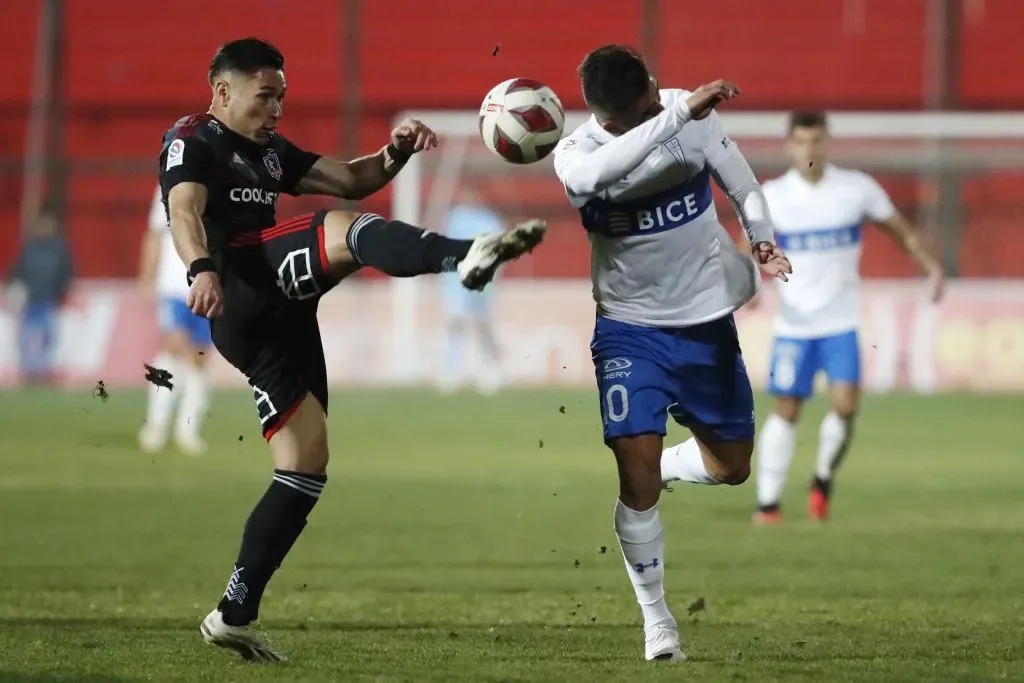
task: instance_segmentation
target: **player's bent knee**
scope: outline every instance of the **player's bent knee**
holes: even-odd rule
[[[852,420],[856,415],[859,405],[859,393],[855,386],[841,386],[833,387],[830,398],[830,408],[844,420]]]
[[[734,486],[740,485],[747,481],[751,473],[751,461],[754,445],[753,439],[746,439],[738,441],[723,441],[706,434],[698,437],[698,442],[708,474],[718,481],[725,485]]]
[[[343,277],[351,274],[361,267],[351,249],[349,242],[349,232],[362,214],[355,212],[339,210],[327,211],[323,222],[325,255],[333,275]]]
[[[777,415],[791,424],[795,424],[799,419],[803,402],[800,398],[788,396],[778,396],[775,401],[775,411]]]
[[[177,358],[184,358],[188,356],[192,350],[192,346],[186,334],[176,330],[167,332],[162,335],[162,347],[164,351]]]
[[[274,433],[269,442],[274,458],[276,469],[307,474],[325,474],[329,458],[327,439],[326,416],[320,403],[312,394],[308,394],[296,410],[288,416],[287,421]]]
[[[730,486],[737,486],[743,484],[749,479],[751,472],[751,468],[750,459],[745,460],[715,461],[711,464],[705,464],[708,470],[710,475],[723,484]]]

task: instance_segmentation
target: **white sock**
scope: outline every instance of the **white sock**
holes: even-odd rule
[[[666,604],[664,586],[664,547],[663,532],[657,505],[646,511],[635,511],[617,500],[614,515],[614,526],[624,557],[628,575],[632,583],[643,614],[645,629],[657,624],[674,620]]]
[[[173,391],[150,383],[145,430],[146,429],[165,437],[169,428],[175,404],[180,393],[180,387]],[[181,381],[178,371],[178,362],[172,355],[162,352],[153,360],[153,366],[157,368],[167,370],[174,376],[171,382],[176,385]]]
[[[778,505],[795,450],[796,431],[794,425],[777,414],[772,412],[762,427],[757,446],[757,478],[756,485],[758,506]]]
[[[707,470],[696,439],[692,437],[683,443],[664,449],[661,460],[661,474],[663,482],[679,481],[709,485],[718,485],[722,483],[710,475]]]
[[[182,371],[180,376],[182,397],[177,419],[176,433],[187,438],[199,436],[206,414],[209,403],[210,387],[206,371],[191,364],[183,364]]]
[[[830,480],[836,464],[847,448],[849,440],[851,421],[843,418],[833,411],[829,411],[822,421],[819,432],[819,447],[816,466],[816,474],[819,479],[826,481]]]

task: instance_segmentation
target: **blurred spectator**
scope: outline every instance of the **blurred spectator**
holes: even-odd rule
[[[496,281],[491,283],[483,292],[470,291],[463,287],[456,273],[444,273],[442,282],[446,327],[444,366],[438,381],[439,389],[445,393],[454,392],[471,378],[482,394],[493,394],[500,388],[501,380],[499,351],[494,332],[491,311],[491,302]],[[444,218],[444,235],[457,239],[472,239],[480,235],[502,232],[504,228],[501,218],[483,202],[479,194],[471,186],[461,185],[454,203]],[[467,373],[466,337],[476,342],[480,352],[477,364]]]
[[[49,208],[45,208],[28,227],[15,263],[9,274],[9,283],[21,314],[18,335],[19,362],[22,381],[26,384],[49,383],[52,379],[60,307],[70,288],[73,272],[70,250],[58,224],[55,212]]]

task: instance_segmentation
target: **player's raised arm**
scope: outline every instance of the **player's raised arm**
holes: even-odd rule
[[[785,281],[792,268],[788,260],[779,248],[775,246],[775,229],[764,193],[751,168],[737,146],[726,134],[717,115],[713,111],[703,124],[706,128],[705,156],[710,170],[716,182],[727,195],[737,214],[751,247],[752,253],[762,270]]]
[[[596,194],[620,182],[634,170],[657,148],[680,132],[681,128],[690,121],[705,118],[716,105],[739,94],[739,89],[729,81],[719,80],[700,87],[687,98],[679,98],[666,108],[662,105],[657,81],[650,73],[642,57],[634,49],[617,45],[608,45],[589,52],[578,70],[584,97],[589,108],[606,134],[607,140],[591,139],[589,144],[573,137],[565,139],[555,151],[555,170],[566,189],[571,195],[584,196]]]
[[[341,161],[324,157],[319,157],[297,182],[295,188],[299,194],[320,194],[348,199],[362,199],[382,189],[395,177],[412,155],[437,146],[437,135],[418,120],[408,120],[399,125],[391,134],[391,143],[374,154],[349,161]]]
[[[606,121],[605,129],[616,136],[598,147],[580,146],[571,138],[564,141],[555,152],[555,171],[568,191],[578,196],[596,194],[619,182],[631,173],[656,149],[679,133],[681,127],[692,120],[704,118],[718,103],[736,96],[739,91],[736,86],[726,81],[719,80],[701,87],[686,99],[680,98],[668,108],[662,108],[657,98],[656,83],[651,81],[654,99],[647,106],[649,118],[621,133],[614,133],[625,126]]]

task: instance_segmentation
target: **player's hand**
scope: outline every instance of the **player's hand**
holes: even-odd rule
[[[741,91],[734,83],[721,79],[699,86],[688,98],[686,103],[694,120],[700,120],[706,118],[718,104],[724,101],[733,99],[739,95]]]
[[[428,127],[420,121],[413,119],[407,119],[398,125],[391,133],[391,142],[402,151],[408,153],[415,153],[431,149],[438,146],[438,139],[436,134]]]
[[[929,276],[930,301],[936,304],[940,302],[944,296],[945,288],[945,276],[941,270],[937,270]]]
[[[788,283],[787,275],[792,273],[792,265],[780,248],[768,242],[758,242],[752,246],[752,253],[761,270],[773,277]]]
[[[220,316],[223,312],[223,294],[218,273],[208,271],[199,273],[195,278],[190,288],[186,303],[191,309],[193,313],[210,319]]]

